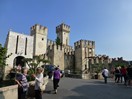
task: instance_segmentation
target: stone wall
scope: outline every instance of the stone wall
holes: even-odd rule
[[[55,45],[49,46],[48,50],[49,48],[48,52],[48,54],[49,60],[52,62],[50,63],[54,65],[57,66],[59,65],[59,68],[62,70],[64,70],[64,47],[59,45],[57,45],[53,44]]]
[[[74,51],[72,46],[67,46],[69,45],[65,46],[64,47],[64,65],[65,69],[69,70],[73,70],[75,66],[75,58]]]
[[[14,64],[15,65],[14,61],[15,63],[14,59],[19,56],[21,56],[25,58],[32,58],[33,56],[33,37],[31,36],[25,35],[20,33],[9,31],[6,41],[5,46],[7,48],[7,52],[6,55],[8,55],[12,53],[12,55],[8,58],[6,60],[7,67],[6,65],[5,70],[5,76],[9,73],[10,69],[13,68]]]
[[[11,85],[13,86],[9,86],[0,88],[0,99],[18,99],[18,86],[16,85]]]
[[[69,40],[70,42],[69,38],[70,26],[67,25],[63,23],[58,26],[56,28],[57,37],[58,37],[63,45],[69,45]]]
[[[6,38],[8,38],[7,53],[6,55],[8,55],[12,53],[12,54],[8,59],[7,57],[6,64],[12,68],[13,66],[13,62],[15,57],[20,56],[22,56],[26,58],[32,58],[33,54],[33,37],[29,36],[28,36],[14,32],[10,31],[8,37]],[[27,46],[26,43],[26,38],[27,40]]]
[[[84,71],[84,70],[89,68],[89,57],[91,57],[95,56],[95,51],[94,53],[95,46],[95,42],[93,41],[84,40],[80,40],[74,43],[75,53],[75,65],[77,70]]]
[[[82,70],[82,49],[80,48],[81,49],[76,49],[75,52],[75,67],[76,65],[75,69],[78,70]]]
[[[38,55],[46,53],[47,45],[47,39],[48,29],[45,27],[41,25],[37,24],[35,24],[35,25],[31,27],[31,36],[35,37],[34,38],[34,39],[33,43],[34,41],[33,46],[34,46],[33,49],[33,55]]]
[[[74,54],[64,54],[64,66],[65,70],[74,70],[75,68],[74,69],[75,65],[75,58]]]

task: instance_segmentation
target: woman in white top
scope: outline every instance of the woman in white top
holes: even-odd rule
[[[32,75],[35,77],[35,99],[42,99],[42,93],[40,89],[40,86],[43,82],[43,69],[40,67],[38,67],[36,71],[36,75]]]

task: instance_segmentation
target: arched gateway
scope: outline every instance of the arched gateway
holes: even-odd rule
[[[22,56],[18,56],[14,58],[13,66],[16,67],[14,66],[19,66],[23,67],[27,65],[25,64],[24,59],[26,59]]]

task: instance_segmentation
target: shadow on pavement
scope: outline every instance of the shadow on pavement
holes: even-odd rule
[[[65,98],[62,99],[132,99],[132,93],[131,95],[132,89],[132,88],[129,88],[117,86],[113,86],[109,84],[104,84],[104,83],[100,81],[96,81],[92,83],[90,83],[87,85],[80,86],[75,88],[70,91],[72,91],[77,94],[75,95],[66,96]]]
[[[52,91],[51,90],[47,90],[42,93],[47,94],[53,94],[51,93]]]

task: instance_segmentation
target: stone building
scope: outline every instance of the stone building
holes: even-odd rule
[[[23,67],[25,65],[22,61],[23,58],[32,58],[33,56],[33,36],[30,36],[15,32],[11,31],[10,32],[9,30],[8,35],[6,39],[5,47],[7,48],[7,54],[8,56],[11,52],[12,54],[8,59],[7,57],[6,64],[9,65],[5,67],[5,70],[7,74],[8,72],[12,67],[13,69],[13,66],[18,66],[20,63]]]
[[[83,71],[87,69],[89,69],[89,65],[88,67],[89,63],[89,57],[94,57],[95,55],[95,42],[93,41],[83,40],[79,40],[81,41],[78,41],[74,43],[75,53],[75,64],[76,70],[80,70]]]
[[[100,64],[103,70],[103,67],[107,67],[105,68],[110,69],[110,63],[112,62],[112,58],[109,58],[109,56],[103,55],[95,55],[95,57],[90,57],[89,60],[89,64],[93,66],[95,65],[96,66],[100,66]],[[92,67],[91,66],[91,68],[92,68]]]
[[[94,41],[84,40],[80,40],[74,43],[74,47],[73,47],[69,45],[70,39],[69,35],[70,31],[70,26],[67,25],[63,23],[56,27],[56,33],[58,38],[60,39],[61,45],[57,45],[56,42],[47,38],[48,34],[48,29],[45,27],[38,24],[35,24],[35,25],[31,27],[30,34],[31,35],[26,35],[24,34],[11,31],[8,32],[7,38],[5,44],[6,49],[7,47],[7,55],[11,53],[12,53],[12,56],[9,57],[6,62],[7,62],[8,66],[6,66],[6,72],[7,72],[12,68],[15,66],[22,65],[20,66],[25,66],[25,63],[23,62],[22,61],[23,58],[31,58],[35,55],[44,55],[44,59],[46,59],[50,60],[51,64],[58,66],[59,64],[60,69],[63,70],[69,69],[72,70],[78,70],[82,71],[89,68],[89,58],[86,57],[94,57],[95,55],[95,43]]]
[[[110,58],[108,57],[110,56],[104,55],[94,55],[96,56],[90,59],[91,64],[99,64],[97,63],[106,64],[111,63],[112,59]]]

